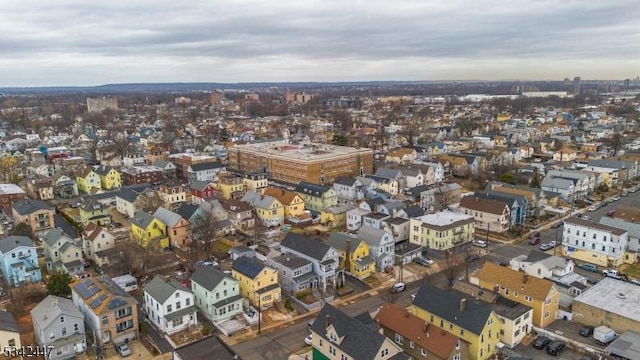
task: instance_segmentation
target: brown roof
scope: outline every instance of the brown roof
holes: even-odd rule
[[[508,204],[504,202],[498,200],[482,198],[471,196],[466,196],[461,199],[460,207],[478,211],[500,215],[503,214],[505,207],[508,207]]]
[[[447,359],[454,350],[459,339],[455,336],[434,326],[427,323],[422,319],[412,314],[407,310],[400,307],[394,304],[385,303],[375,317],[376,322],[381,326],[389,329],[401,335],[407,340],[412,341],[421,347],[443,359]]]
[[[616,235],[620,236],[628,232],[627,231],[613,227],[593,222],[585,220],[580,218],[574,217],[569,218],[564,221],[567,223],[596,229],[608,231]]]
[[[92,172],[92,169],[86,167],[78,170],[75,174],[78,177],[84,178]]]
[[[222,201],[221,204],[224,210],[235,212],[240,212],[252,210],[252,206],[249,203],[233,199],[228,199],[230,200]]]
[[[263,195],[267,196],[271,196],[275,198],[279,201],[284,205],[291,205],[293,201],[297,196],[301,200],[303,199],[295,192],[270,186],[263,190]]]
[[[516,189],[508,187],[502,186],[494,186],[492,189],[493,191],[523,196],[526,197],[528,201],[532,201],[535,194],[534,192],[520,189]]]
[[[389,151],[387,155],[387,157],[400,157],[414,153],[416,151],[412,148],[397,148],[399,149],[394,149]]]
[[[452,165],[458,166],[462,166],[467,165],[467,161],[464,157],[452,156],[440,156],[439,158],[438,156],[438,161],[442,163],[443,161],[447,161]]]
[[[542,279],[527,275],[523,272],[517,271],[510,268],[501,266],[492,262],[485,262],[477,274],[478,279],[482,282],[489,282],[492,286],[497,285],[501,287],[515,291],[522,295],[527,295],[537,300],[545,300],[548,296],[551,290],[555,285],[550,280]]]

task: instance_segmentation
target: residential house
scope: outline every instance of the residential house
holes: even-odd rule
[[[36,199],[45,201],[48,200],[53,200],[55,197],[55,193],[52,179],[48,177],[33,177],[27,180],[27,189],[32,197]],[[25,192],[18,186],[14,184],[0,184],[0,207],[5,208],[10,208],[13,203],[25,198]],[[14,186],[19,188],[15,190]]]
[[[232,277],[238,281],[241,295],[246,299],[255,307],[263,310],[271,307],[281,300],[281,290],[279,286],[278,273],[275,269],[270,268],[258,259],[242,256],[234,261],[232,265]]]
[[[228,219],[233,225],[237,229],[243,231],[247,231],[254,228],[255,224],[255,220],[252,211],[252,207],[249,203],[241,201],[230,199],[222,202],[222,206],[228,215]]]
[[[89,222],[93,222],[100,226],[106,226],[111,224],[111,214],[108,206],[98,201],[93,198],[87,198],[82,201],[79,208],[80,222],[86,226]]]
[[[405,176],[405,183],[402,189],[406,189],[411,188],[425,184],[425,175],[420,168],[411,168],[407,167],[402,169],[402,172]]]
[[[420,206],[428,212],[436,212],[444,210],[450,206],[459,203],[462,197],[462,187],[456,183],[448,183],[420,192],[419,199],[420,197]]]
[[[277,270],[280,286],[283,292],[294,296],[301,291],[309,290],[313,287],[317,286],[311,262],[304,258],[291,254],[286,254],[271,258],[267,256],[266,265]]]
[[[385,178],[396,179],[398,191],[404,190],[407,186],[406,179],[406,174],[404,174],[404,168],[402,169],[395,168],[379,167],[376,171],[371,178],[376,179],[376,177]],[[381,188],[379,184],[377,188]],[[370,177],[369,175],[365,177]],[[381,189],[385,190],[384,188]]]
[[[44,237],[43,246],[46,267],[49,272],[62,271],[72,276],[80,274],[84,272],[82,248],[61,230],[56,228],[48,231]]]
[[[547,254],[533,249],[528,255],[521,255],[514,258],[510,261],[510,265],[513,270],[522,271],[531,276],[542,279],[560,278],[574,271],[575,263],[573,260]]]
[[[176,167],[172,162],[161,159],[157,159],[152,162],[152,165],[156,167],[161,169],[164,177],[170,179],[172,179],[176,177]]]
[[[192,224],[178,214],[162,207],[159,207],[152,216],[156,218],[166,225],[166,231],[169,238],[169,243],[171,246],[183,248],[191,243],[192,235]]]
[[[121,188],[116,195],[116,208],[118,212],[131,218],[133,217],[135,213],[138,209],[136,206],[136,201],[139,196],[153,196],[155,192],[152,187],[148,184],[142,184],[138,185],[129,185],[121,187]]]
[[[271,196],[277,199],[284,207],[284,216],[287,220],[293,217],[298,218],[305,214],[305,208],[304,201],[301,196],[294,192],[279,188],[272,187],[268,187],[263,190],[263,195],[267,196]]]
[[[296,187],[296,191],[302,198],[305,204],[305,208],[312,211],[319,212],[324,208],[338,204],[338,196],[336,192],[332,187],[321,185],[305,182],[300,182]]]
[[[139,337],[138,308],[138,302],[130,295],[107,276],[103,275],[95,277],[90,277],[76,280],[70,284],[73,303],[84,315],[85,321],[92,333],[98,347],[103,348],[111,344],[117,344],[131,341]]]
[[[410,219],[409,241],[415,244],[426,248],[429,253],[441,257],[444,253],[458,252],[467,247],[474,237],[475,223],[473,216],[458,213],[447,210]]]
[[[145,247],[152,246],[158,246],[163,249],[168,247],[170,245],[169,238],[167,234],[167,226],[159,219],[143,211],[136,211],[133,218],[131,220],[131,237]]]
[[[395,255],[395,240],[392,234],[380,228],[366,227],[361,227],[357,233],[357,238],[365,242],[369,249],[369,255],[374,259],[378,271],[383,271],[393,266],[395,262],[394,253]]]
[[[132,185],[151,184],[155,185],[160,184],[164,181],[164,177],[162,169],[158,168],[154,166],[132,166],[120,169],[123,184],[128,185]]]
[[[373,212],[372,213],[368,213],[362,216],[362,226],[365,227],[365,226],[380,229],[383,227],[383,223],[385,220],[390,218],[391,216],[383,213]]]
[[[253,191],[261,193],[268,185],[268,181],[267,174],[263,173],[244,173],[243,180],[246,186],[246,191]]]
[[[32,233],[38,236],[55,227],[55,219],[54,221],[55,208],[47,203],[38,200],[24,199],[13,204],[12,209],[12,215],[16,224],[23,222],[30,226]]]
[[[19,325],[13,315],[8,311],[0,311],[0,347],[6,349],[11,347],[19,349],[22,347]]]
[[[240,286],[239,281],[221,271],[211,266],[200,266],[193,274],[191,278],[191,289],[193,293],[196,307],[201,310],[204,315],[215,324],[221,323],[242,313],[243,309],[242,305],[243,299],[240,293]]]
[[[101,267],[109,263],[109,258],[115,251],[115,236],[110,232],[104,228],[93,223],[89,223],[83,230],[82,235],[83,250],[85,257],[89,259],[98,266]]]
[[[628,231],[610,226],[604,225],[574,217],[570,217],[564,221],[562,240],[562,255],[578,261],[582,261],[606,267],[610,266],[617,267],[626,261],[625,252],[627,248],[628,236]],[[635,258],[630,260],[635,263]]]
[[[552,323],[556,318],[559,306],[559,290],[553,281],[530,276],[526,273],[501,266],[492,262],[485,262],[480,270],[476,274],[480,288],[495,291],[505,298],[518,303],[531,307],[533,310],[533,315],[532,322],[534,326],[541,327],[545,327]]]
[[[340,258],[340,267],[344,269],[353,276],[359,279],[364,279],[370,276],[375,270],[375,259],[369,255],[369,247],[364,241],[360,240],[355,236],[350,234],[335,232],[330,235],[327,242],[330,246],[338,251]]]
[[[247,192],[241,200],[247,202],[253,207],[258,218],[265,227],[276,227],[284,224],[284,207],[282,203],[272,196],[265,196],[255,192]]]
[[[123,165],[126,166],[130,167],[131,166],[142,165],[145,163],[145,159],[143,154],[141,153],[132,153],[130,152],[125,155],[122,160]]]
[[[338,197],[338,202],[342,202],[349,203],[354,201],[363,199],[365,195],[362,183],[356,178],[352,177],[337,177],[332,185]]]
[[[429,167],[428,170],[424,171],[424,185],[430,185],[439,184],[444,181],[445,175],[445,169],[442,163],[438,162],[428,162],[422,161],[415,164]]]
[[[200,217],[204,216],[204,209],[199,206],[193,204],[185,203],[181,203],[175,211],[178,214],[184,219],[188,221],[192,226],[193,231],[193,225]]]
[[[479,231],[483,230],[501,233],[509,229],[511,221],[511,215],[509,205],[501,201],[470,196],[466,196],[461,199],[459,210],[466,215],[473,216],[476,222],[475,228]]]
[[[320,215],[320,223],[332,229],[337,229],[345,227],[347,222],[347,213],[351,210],[355,208],[355,206],[348,204],[339,204],[327,207],[321,210]]]
[[[363,224],[363,217],[371,212],[371,211],[362,209],[359,207],[347,211],[346,218],[346,229],[350,232],[354,232],[358,230]]]
[[[247,191],[247,186],[243,177],[230,173],[225,173],[218,174],[218,180],[215,184],[218,194],[219,198],[226,200],[233,199],[238,200],[242,198]],[[263,194],[263,191],[258,192]]]
[[[105,190],[110,190],[120,188],[122,184],[121,174],[114,168],[109,166],[103,165],[95,167],[94,172],[98,174],[100,178],[101,188]]]
[[[629,263],[633,262],[634,259],[640,259],[640,225],[632,220],[619,217],[613,217],[603,216],[600,220],[600,224],[609,226],[627,231],[628,235],[627,245],[625,251],[625,257],[624,262]],[[620,212],[620,208],[618,208],[618,212]]]
[[[318,285],[322,287],[323,291],[327,291],[327,286],[336,286],[336,278],[339,273],[339,254],[336,249],[326,244],[320,240],[289,232],[280,244],[282,254],[293,254],[306,259],[312,263],[313,272],[318,279],[319,283]]]
[[[90,168],[84,168],[75,173],[75,179],[77,183],[78,189],[84,193],[89,194],[96,193],[94,192],[101,189],[101,180],[99,175],[94,171]]]
[[[519,201],[527,201],[522,196],[510,194],[500,193],[496,193],[490,191],[486,192],[476,192],[472,195],[468,195],[471,197],[476,197],[489,200],[494,200],[508,204],[510,213],[510,226],[513,226],[521,224],[525,224],[526,216],[526,207]]]
[[[371,179],[375,181],[378,189],[386,192],[393,196],[397,195],[401,189],[398,181],[394,178],[389,178],[373,175],[366,175],[365,177]]]
[[[459,156],[445,155],[438,157],[438,162],[444,167],[445,176],[449,174],[460,177],[468,175],[471,171],[467,160],[464,156]]]
[[[0,264],[2,268],[2,274],[7,285],[12,286],[18,286],[26,282],[38,282],[42,280],[41,272],[39,267],[37,250],[35,245],[31,239],[25,236],[20,236],[12,235],[0,240]]]
[[[410,307],[412,313],[427,324],[456,336],[469,344],[469,360],[482,360],[489,359],[498,350],[500,323],[497,316],[488,306],[463,297],[453,292],[446,291],[431,285],[424,284],[419,289]]]
[[[188,178],[190,181],[195,180],[206,181],[213,182],[218,174],[226,171],[226,166],[218,162],[203,162],[205,163],[192,164],[187,167]]]
[[[469,358],[469,344],[452,334],[429,324],[425,324],[425,321],[417,316],[412,314],[403,308],[391,303],[385,303],[379,310],[374,319],[381,329],[383,334],[389,339],[393,340],[397,345],[401,346],[403,351],[414,359],[428,358],[442,360],[460,360]]]
[[[213,183],[202,181],[195,180],[191,182],[189,186],[190,188],[192,203],[196,204],[200,204],[203,202],[216,196],[217,191],[216,191]]]
[[[56,194],[62,198],[71,198],[79,195],[78,189],[77,182],[66,175],[60,174],[54,178],[54,190]]]
[[[165,207],[170,208],[174,206],[187,200],[187,193],[186,189],[182,185],[175,183],[172,184],[166,183],[159,185],[156,189],[158,195],[163,202]]]
[[[396,244],[400,242],[405,242],[409,240],[410,226],[410,221],[405,218],[396,216],[392,218],[388,218],[382,221],[382,225],[381,229],[388,233],[390,233]]]
[[[46,359],[72,359],[77,355],[85,353],[87,349],[85,330],[84,315],[74,304],[72,300],[52,295],[49,295],[31,310],[31,316],[34,330],[34,334],[37,345],[46,349],[47,353]]]
[[[416,160],[417,156],[418,156],[416,150],[412,148],[396,148],[398,149],[393,149],[388,152],[385,157],[386,161],[394,163],[405,164],[410,162]]]
[[[197,325],[197,311],[194,300],[194,295],[192,291],[173,278],[167,279],[160,275],[156,275],[153,279],[144,286],[143,294],[144,307],[147,318],[161,331],[167,334],[172,334],[189,328]]]
[[[402,352],[402,348],[378,331],[368,312],[352,317],[329,304],[325,304],[316,317],[309,329],[312,335],[313,359],[373,359],[378,360],[382,359],[407,360],[411,358]]]

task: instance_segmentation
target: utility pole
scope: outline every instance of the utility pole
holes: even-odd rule
[[[554,251],[553,255],[556,256],[556,250],[559,245],[558,242],[558,231],[560,227],[557,227],[555,233],[555,242],[556,246],[554,247]]]
[[[258,335],[262,334],[261,333],[261,296],[262,295],[258,294]]]

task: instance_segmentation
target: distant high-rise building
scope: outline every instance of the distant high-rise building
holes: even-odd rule
[[[582,79],[578,76],[575,76],[573,82],[574,80],[574,84],[580,84],[581,80]]]
[[[118,103],[117,98],[111,98],[104,97],[100,98],[88,98],[86,99],[88,111],[89,113],[96,112],[101,112],[107,109],[118,110]]]

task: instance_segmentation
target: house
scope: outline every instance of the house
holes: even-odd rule
[[[348,204],[338,204],[333,206],[327,207],[320,211],[320,223],[326,226],[331,229],[335,229],[344,228],[347,222],[347,212],[355,208],[355,206]]]
[[[233,262],[231,270],[233,279],[238,280],[241,294],[253,306],[262,310],[267,309],[273,306],[281,300],[281,290],[279,286],[278,273],[276,270],[269,267],[256,258],[241,256]]]
[[[138,308],[138,302],[122,288],[105,275],[78,279],[70,284],[73,303],[84,315],[85,321],[93,334],[97,345],[102,348],[112,344],[117,344],[130,341],[139,337]]]
[[[266,264],[270,267],[277,270],[278,272],[279,283],[282,290],[285,294],[295,295],[301,291],[311,289],[315,284],[315,277],[313,272],[312,263],[307,259],[291,254],[286,254],[271,258],[267,257]]]
[[[452,334],[429,324],[425,324],[424,320],[410,313],[405,309],[391,303],[385,303],[379,310],[374,319],[381,329],[383,334],[389,339],[393,340],[397,345],[401,346],[403,351],[414,359],[428,358],[442,360],[460,360],[469,358],[469,344]]]
[[[18,286],[25,282],[38,282],[42,280],[41,272],[39,266],[37,251],[35,244],[31,239],[25,236],[20,236],[12,235],[0,240],[0,265],[2,268],[2,274],[7,285],[12,286]]]
[[[0,346],[4,349],[11,347],[18,349],[22,347],[21,343],[20,330],[19,326],[16,320],[12,314],[8,311],[0,311]]]
[[[375,181],[377,185],[377,189],[384,191],[388,193],[393,196],[397,195],[401,189],[399,182],[394,178],[390,178],[373,175],[368,175],[364,176]]]
[[[336,249],[340,257],[340,267],[356,278],[360,279],[364,279],[370,276],[375,270],[375,259],[369,255],[369,247],[365,242],[350,234],[335,232],[330,235],[327,242],[332,248]]]
[[[534,326],[541,327],[545,327],[555,321],[559,306],[559,291],[556,285],[550,280],[533,277],[525,273],[506,267],[501,266],[492,262],[485,262],[476,275],[480,288],[495,291],[505,298],[518,303],[531,307],[533,310],[533,317],[532,322]]]
[[[152,162],[152,165],[156,167],[161,169],[164,177],[169,179],[177,177],[176,176],[176,167],[172,162],[161,159],[157,159]]]
[[[603,325],[609,327],[619,334],[629,330],[633,331],[640,332],[640,307],[637,306],[640,301],[640,286],[606,277],[575,298],[572,305],[572,318],[585,325],[597,327]]]
[[[152,216],[157,219],[162,223],[166,225],[166,232],[168,236],[170,245],[182,248],[191,243],[192,235],[192,224],[178,214],[162,207],[159,207]]]
[[[206,200],[213,198],[217,194],[213,183],[209,182],[195,180],[189,184],[192,202],[195,204],[199,204]]]
[[[93,223],[89,223],[83,230],[82,235],[83,250],[85,257],[94,262],[97,266],[101,267],[108,264],[110,255],[114,254],[115,238],[113,234],[104,228]]]
[[[240,293],[240,286],[239,281],[221,271],[211,266],[200,266],[193,274],[191,278],[191,289],[194,295],[194,299],[196,307],[201,310],[204,315],[215,324],[221,323],[242,313],[243,310],[242,305],[243,299]]]
[[[188,177],[189,181],[196,180],[213,182],[217,175],[222,172],[226,172],[226,166],[218,162],[205,162],[203,163],[193,164],[189,165],[187,169]]]
[[[14,203],[22,200],[26,198],[26,192],[19,186],[15,184],[0,184],[0,208],[6,209],[10,209]],[[47,200],[45,199],[39,199],[42,200]]]
[[[24,199],[13,204],[12,209],[12,216],[16,224],[23,222],[30,226],[32,233],[38,236],[55,227],[55,219],[54,221],[55,208],[47,203],[38,200]]]
[[[81,247],[61,230],[56,228],[48,231],[44,236],[43,247],[46,267],[49,273],[57,271],[62,271],[72,276],[80,274],[84,272],[82,251]]]
[[[394,255],[395,253],[395,240],[392,234],[380,228],[366,227],[361,227],[357,233],[357,238],[365,242],[369,249],[369,255],[375,259],[375,263],[378,271],[383,271],[394,265],[395,261]]]
[[[455,335],[469,344],[469,360],[482,360],[489,359],[496,352],[499,341],[500,322],[496,314],[486,305],[463,297],[453,292],[449,292],[428,284],[424,284],[419,289],[410,307],[412,313],[427,324]]]
[[[132,238],[140,243],[143,247],[154,246],[158,246],[163,249],[168,247],[170,245],[169,238],[167,235],[167,226],[159,219],[143,211],[136,211],[133,218],[131,220],[131,229],[130,233]]]
[[[412,148],[396,148],[398,149],[393,149],[389,151],[385,157],[386,161],[394,163],[405,164],[415,160],[418,156],[416,150]]]
[[[105,165],[101,165],[94,168],[94,172],[99,175],[100,179],[101,188],[105,190],[110,190],[120,188],[122,184],[121,174],[115,168]]]
[[[522,271],[528,275],[542,279],[550,279],[553,277],[560,278],[574,271],[575,263],[573,260],[547,254],[540,251],[533,250],[527,255],[521,255],[514,258],[510,261],[510,265],[513,270]]]
[[[228,220],[232,223],[235,228],[242,231],[246,231],[254,228],[255,224],[255,220],[252,212],[252,208],[250,204],[246,202],[230,199],[221,203],[223,208],[227,212],[228,216]]]
[[[184,202],[187,200],[187,194],[186,190],[182,185],[175,183],[165,183],[157,186],[156,190],[158,195],[163,202],[165,207],[170,208],[176,204]]]
[[[484,199],[499,201],[508,204],[511,216],[510,217],[510,226],[525,224],[527,212],[526,204],[526,200],[523,196],[503,193],[489,191],[485,192],[476,192],[470,197],[476,197]]]
[[[75,178],[79,191],[89,194],[93,193],[97,190],[101,190],[101,181],[100,177],[96,172],[89,168],[84,168],[75,173]]]
[[[249,191],[245,194],[241,200],[247,202],[253,207],[258,218],[265,227],[276,227],[284,224],[284,207],[282,203],[272,196],[265,196],[258,193]]]
[[[123,184],[128,185],[155,184],[153,185],[161,184],[164,180],[164,177],[162,169],[152,166],[134,166],[122,168],[120,170],[121,175]]]
[[[48,177],[33,177],[28,179],[26,185],[30,195],[32,197],[39,200],[53,200],[55,197],[55,193],[52,179]],[[25,198],[24,191],[20,189],[22,196],[20,196],[20,193],[10,195],[3,191],[4,185],[0,183],[0,207],[6,208],[10,208],[14,202]],[[14,201],[7,201],[11,199]]]
[[[69,359],[74,358],[78,354],[86,353],[87,345],[85,331],[84,315],[74,304],[72,300],[52,295],[49,295],[31,310],[31,315],[34,331],[35,338],[37,345],[46,348],[49,352],[45,359]]]
[[[338,197],[338,202],[350,202],[363,199],[365,195],[362,183],[356,178],[352,177],[339,177],[334,180],[333,187]]]
[[[194,294],[190,289],[185,287],[175,279],[167,279],[157,274],[153,279],[144,286],[143,293],[144,307],[147,317],[158,329],[167,334],[172,334],[197,325],[197,310],[194,304]]]
[[[336,192],[332,187],[321,185],[305,182],[300,182],[296,187],[296,192],[300,195],[304,202],[306,209],[317,212],[324,208],[331,206],[336,205],[338,201],[338,197]]]
[[[375,177],[391,179],[395,179],[397,183],[398,191],[399,191],[407,187],[406,180],[406,174],[404,173],[404,169],[382,167],[378,167],[373,175],[373,179],[377,179]],[[381,188],[379,184],[377,188]],[[365,177],[370,177],[369,175]]]
[[[243,177],[230,173],[224,173],[218,174],[218,180],[215,185],[220,198],[225,200],[234,199],[238,200],[242,198],[247,191],[247,186]],[[260,193],[264,193],[261,190]]]
[[[476,229],[481,230],[486,229],[487,231],[491,231],[501,233],[509,229],[511,222],[511,215],[509,205],[501,201],[476,197],[470,196],[466,196],[461,199],[459,210],[466,215],[473,216],[476,222]]]
[[[428,212],[436,212],[444,210],[450,206],[459,203],[462,197],[462,187],[456,183],[442,184],[434,188],[424,190],[419,193],[419,205]]]
[[[467,176],[471,171],[469,164],[467,163],[467,159],[463,156],[444,155],[438,157],[438,161],[443,167],[445,171],[445,175],[452,175],[462,177]]]
[[[243,176],[243,180],[246,186],[246,191],[253,191],[261,193],[268,185],[267,174],[261,173],[245,173]]]
[[[108,206],[98,201],[93,198],[87,198],[82,201],[79,208],[80,222],[86,226],[89,222],[93,222],[100,226],[106,226],[111,224],[111,214]]]
[[[319,282],[319,286],[322,286],[323,291],[327,291],[327,286],[331,286],[335,287],[336,283],[336,278],[339,273],[339,254],[336,249],[326,244],[319,239],[315,239],[289,232],[280,244],[282,254],[293,254],[306,259],[312,263],[313,271]]]
[[[365,227],[371,227],[379,229],[383,228],[382,227],[383,222],[387,219],[391,218],[391,216],[387,214],[376,212],[372,212],[366,214],[362,216],[362,226]]]
[[[619,217],[618,216],[622,211],[618,207],[616,217],[603,216],[600,220],[600,224],[609,226],[627,231],[628,235],[627,245],[625,251],[625,257],[624,262],[631,263],[636,259],[640,258],[640,224],[633,221],[633,218],[627,219]]]
[[[562,240],[562,255],[579,261],[583,261],[605,267],[610,266],[617,267],[626,261],[625,252],[627,247],[628,237],[628,232],[625,230],[597,223],[574,217],[570,217],[564,221]],[[635,258],[630,261],[635,262]]]
[[[444,181],[445,175],[445,169],[442,163],[438,162],[428,162],[422,161],[415,164],[429,167],[429,170],[424,171],[424,185],[430,185],[439,184]]]
[[[411,188],[425,184],[425,179],[426,175],[422,171],[420,168],[412,168],[406,167],[402,169],[402,172],[405,176],[405,183],[402,190],[406,189]]]
[[[79,195],[78,189],[77,182],[66,175],[62,174],[54,177],[54,190],[56,194],[62,198],[71,198]]]
[[[467,246],[474,239],[475,221],[472,216],[454,212],[448,210],[409,219],[409,242],[419,245],[427,249],[430,254],[440,257],[449,252],[458,252]]]
[[[367,312],[354,317],[350,316],[329,304],[325,304],[316,317],[309,329],[312,335],[313,359],[381,359],[408,360],[409,356],[403,353],[402,348],[386,337],[377,330],[375,323]]]
[[[284,218],[287,220],[291,218],[298,218],[305,214],[305,205],[304,201],[300,195],[295,192],[273,187],[268,187],[263,190],[263,195],[267,196],[271,196],[275,198],[283,205],[284,209]]]
[[[138,209],[136,206],[136,201],[140,195],[147,196],[153,196],[155,192],[152,187],[148,184],[142,184],[138,185],[128,185],[121,187],[116,196],[116,208],[118,212],[131,218],[133,217],[135,213]]]

